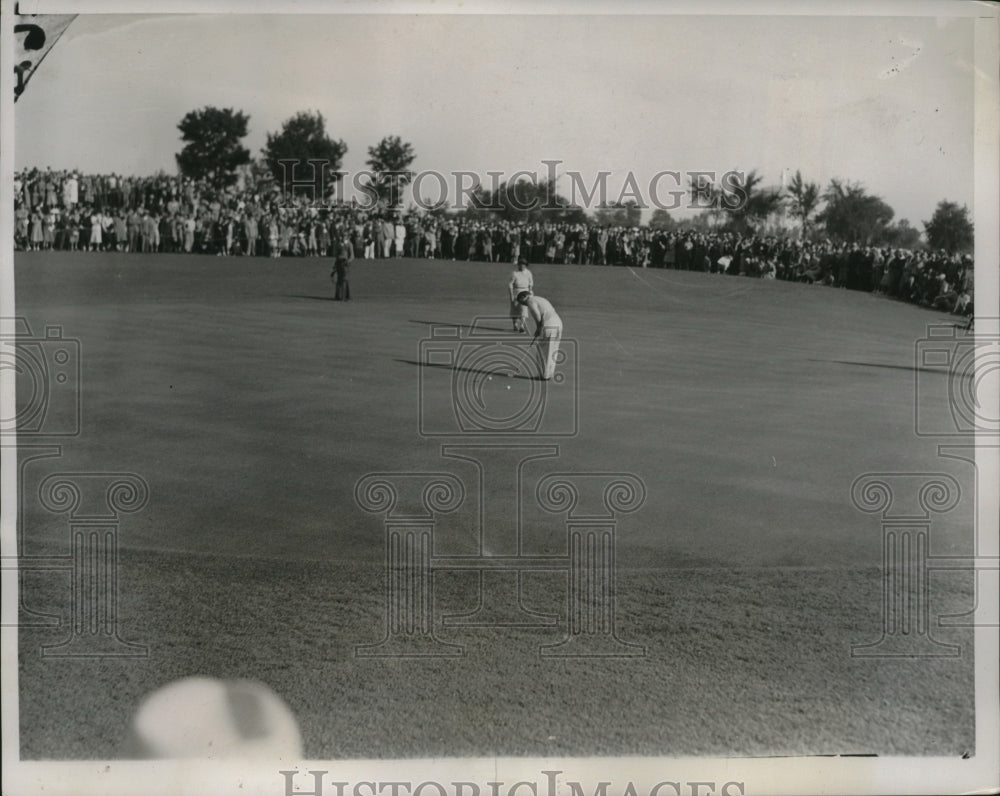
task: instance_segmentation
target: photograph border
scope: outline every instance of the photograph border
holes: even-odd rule
[[[240,764],[197,761],[146,761],[28,762],[19,760],[17,610],[17,572],[4,566],[2,587],[3,793],[148,794],[315,793],[311,771],[323,771],[324,792],[344,796],[375,796],[366,783],[477,782],[485,796],[537,795],[528,785],[509,793],[516,783],[536,783],[538,796],[551,796],[547,786],[558,781],[560,794],[573,781],[589,796],[606,783],[608,796],[619,796],[631,782],[636,796],[673,794],[677,788],[662,783],[678,783],[683,794],[782,794],[955,793],[988,792],[1000,785],[997,672],[1000,655],[997,627],[976,627],[976,755],[970,760],[928,757],[684,758],[514,758],[314,761],[303,760]],[[977,276],[977,334],[999,335],[997,306],[1000,253],[1000,86],[997,79],[1000,62],[1000,6],[977,2],[813,2],[794,5],[781,2],[662,2],[565,0],[537,5],[483,0],[371,3],[288,0],[284,2],[226,2],[94,0],[90,2],[21,0],[21,13],[313,14],[628,14],[715,15],[958,16],[975,17],[975,260],[984,265]],[[12,334],[16,310],[12,249],[12,193],[14,138],[10,17],[14,4],[4,4],[0,61],[0,240],[4,241],[0,285],[0,334]],[[1000,508],[995,484],[1000,483],[997,447],[977,436],[977,542],[980,550],[996,547],[992,538]],[[16,557],[17,458],[15,445],[4,438],[0,499],[4,508],[0,544],[5,563]],[[0,372],[0,402],[14,406],[14,382],[10,374]],[[487,787],[492,781],[506,783],[495,795]],[[339,794],[333,782],[352,783]],[[976,612],[989,610],[980,599]],[[439,792],[427,786],[423,796]]]

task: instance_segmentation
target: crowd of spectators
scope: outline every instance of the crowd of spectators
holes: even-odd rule
[[[15,173],[15,247],[20,250],[44,250],[201,253],[222,256],[327,256],[345,233],[350,236],[357,258],[422,257],[453,260],[514,262],[522,255],[532,263],[569,263],[668,268],[811,283],[878,293],[953,313],[972,315],[974,266],[970,257],[938,252],[800,240],[792,235],[762,235],[573,223],[518,222],[417,213],[378,213],[349,202],[334,203],[283,196],[275,186],[246,185],[243,180],[226,189],[214,189],[209,183],[180,176],[134,177],[32,169]]]

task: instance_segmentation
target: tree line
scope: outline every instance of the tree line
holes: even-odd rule
[[[268,134],[260,159],[252,159],[250,151],[240,142],[248,133],[249,115],[229,108],[221,109],[209,106],[186,114],[178,125],[184,146],[175,158],[180,174],[193,179],[206,181],[219,188],[235,184],[242,166],[256,181],[287,180],[294,192],[315,191],[316,186],[334,187],[340,178],[339,169],[348,148],[344,141],[332,139],[327,132],[325,119],[320,112],[300,111],[285,121],[279,131]],[[401,204],[403,191],[413,175],[409,168],[416,156],[411,145],[397,136],[386,136],[376,145],[368,148],[367,164],[376,177],[369,186],[383,205],[394,209]]]
[[[707,229],[744,235],[764,232],[776,217],[787,216],[795,221],[803,238],[913,249],[921,247],[921,231],[902,218],[894,222],[895,211],[881,198],[868,192],[862,184],[834,177],[825,189],[804,179],[798,170],[785,186],[763,186],[763,177],[755,171],[730,174],[718,184],[703,175],[690,180],[687,191],[693,207],[702,208],[696,217],[678,223],[665,208],[655,208],[647,225],[661,229]],[[293,192],[313,190],[315,185],[323,185],[331,194],[341,177],[338,171],[348,148],[344,141],[330,138],[322,113],[302,110],[284,122],[278,132],[269,133],[257,160],[241,142],[248,132],[249,116],[239,110],[208,107],[187,113],[178,125],[185,146],[175,157],[180,174],[222,187],[234,184],[241,168],[258,182],[289,180]],[[479,185],[470,193],[471,204],[460,213],[468,218],[575,223],[636,227],[641,225],[642,208],[633,200],[604,203],[590,215],[558,192],[555,179],[533,181],[523,178],[513,183],[503,182],[491,191]],[[372,178],[364,187],[378,197],[379,205],[389,210],[399,209],[414,173],[409,169],[416,157],[413,146],[392,134],[367,149]],[[974,231],[968,208],[942,199],[929,221],[922,222],[928,248],[955,253],[972,251]],[[443,201],[428,211],[437,216],[456,216],[456,211]]]

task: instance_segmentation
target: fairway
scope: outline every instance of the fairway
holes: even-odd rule
[[[351,273],[352,302],[334,303],[329,260],[60,253],[17,254],[16,308],[38,338],[52,325],[79,342],[80,428],[77,437],[21,439],[23,555],[66,555],[67,519],[38,505],[37,484],[51,473],[135,473],[149,485],[148,505],[121,518],[118,610],[120,638],[149,648],[135,658],[51,659],[37,651],[66,637],[68,573],[24,570],[20,668],[21,754],[26,759],[114,758],[120,751],[129,718],[144,693],[191,674],[260,679],[281,694],[298,718],[309,759],[488,756],[905,754],[955,756],[974,748],[972,631],[934,625],[934,640],[961,649],[953,658],[852,657],[851,646],[876,642],[882,631],[882,535],[879,515],[862,513],[851,500],[852,483],[865,473],[946,473],[961,485],[962,501],[933,520],[932,555],[971,554],[974,480],[970,463],[938,455],[938,440],[914,433],[916,395],[929,412],[947,411],[948,374],[914,370],[916,348],[931,324],[953,324],[954,318],[861,292],[682,271],[532,264],[536,293],[552,301],[565,323],[560,380],[545,385],[491,364],[467,343],[474,325],[481,346],[527,346],[506,320],[509,264],[403,260],[356,261]],[[434,556],[562,556],[567,546],[566,517],[536,505],[541,482],[549,472],[630,476],[645,491],[641,507],[615,517],[616,634],[644,655],[556,659],[538,653],[567,635],[567,572],[525,571],[515,587],[490,574],[526,611],[553,621],[489,626],[442,621],[477,609],[478,573],[456,569],[434,575],[435,637],[465,650],[463,657],[397,658],[357,656],[357,647],[377,643],[386,632],[386,533],[383,514],[357,505],[356,484],[371,473],[450,473],[465,486],[462,505],[437,519]],[[509,416],[526,402],[544,402],[541,425],[486,435],[462,427],[453,407],[481,399],[484,415]],[[972,577],[952,571],[931,577],[932,615],[961,613],[973,607]],[[425,352],[450,348],[468,368],[429,366]],[[60,445],[58,452],[32,459],[32,445]],[[62,618],[61,628],[39,626],[43,613]]]

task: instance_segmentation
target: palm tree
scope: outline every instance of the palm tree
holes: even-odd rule
[[[893,220],[894,210],[878,196],[868,194],[864,186],[859,183],[847,182],[834,178],[822,197],[826,204],[824,210],[817,215],[817,220],[823,223],[829,236],[835,240],[860,243],[866,245],[879,242],[882,238],[886,227]]]
[[[818,183],[807,183],[803,181],[800,171],[797,170],[790,182],[787,189],[791,199],[791,214],[800,220],[802,237],[805,238],[809,228],[810,218],[816,211],[820,202],[820,189]]]
[[[755,169],[747,173],[732,171],[723,176],[721,188],[723,208],[730,213],[730,225],[736,232],[759,227],[769,216],[779,210],[784,200],[779,187],[757,188],[764,179]]]

